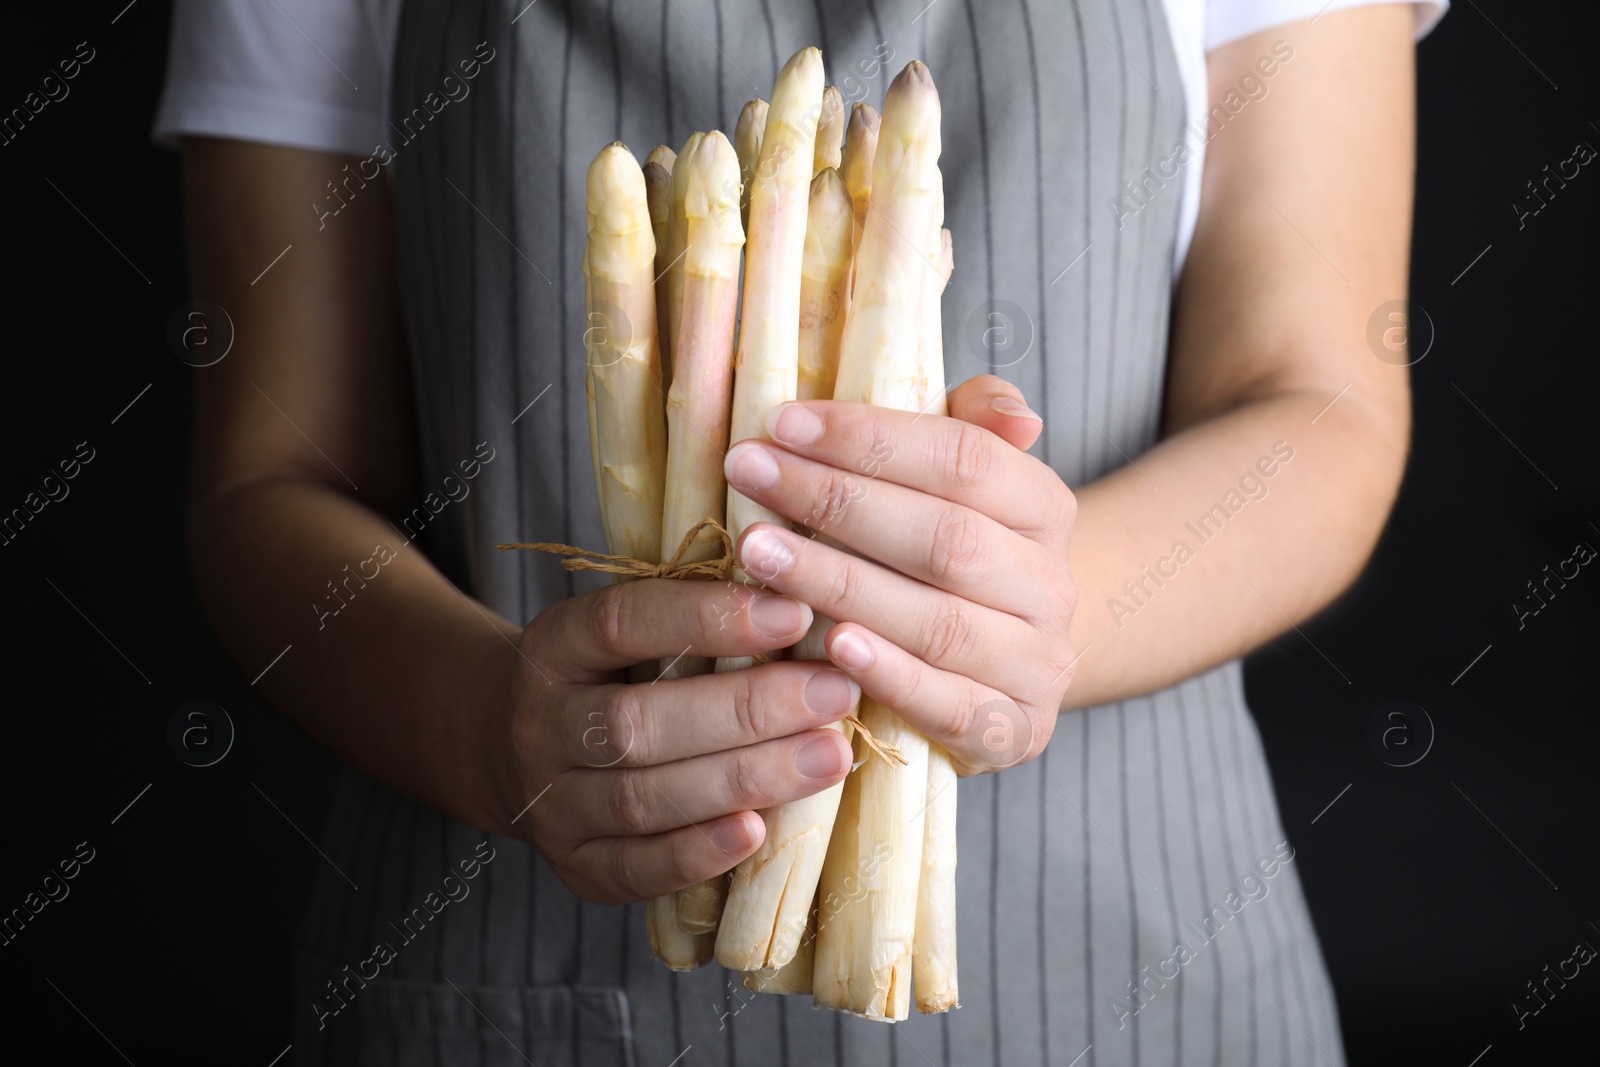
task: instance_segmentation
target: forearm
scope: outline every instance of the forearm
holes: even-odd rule
[[[507,705],[518,628],[460,595],[384,518],[415,500],[410,400],[395,311],[392,208],[386,180],[371,180],[332,226],[306,210],[354,160],[331,153],[193,137],[185,142],[185,183],[195,295],[224,308],[229,332],[225,356],[196,375],[195,441],[190,482],[189,533],[191,563],[205,611],[243,675],[283,713],[347,764],[404,793],[487,830],[510,818],[496,792],[504,790],[495,718]]]
[[[1252,650],[1324,606],[1353,580],[1370,554],[1397,489],[1405,453],[1408,420],[1391,400],[1369,400],[1353,388],[1328,407],[1338,388],[1277,393],[1244,403],[1162,441],[1135,461],[1078,491],[1079,513],[1069,553],[1080,596],[1071,632],[1080,659],[1063,708],[1089,707],[1157,690]]]
[[[1168,437],[1135,462],[1088,486],[1076,487],[1080,511],[1070,548],[1072,572],[1081,592],[1071,632],[1080,660],[1064,706],[1085,707],[1153,691],[1248,652],[1324,606],[1353,580],[1372,550],[1399,487],[1411,428],[1404,349],[1383,354],[1368,349],[1372,318],[1407,288],[1413,150],[1411,13],[1405,4],[1334,11],[1317,24],[1295,23],[1224,44],[1208,56],[1212,103],[1225,105],[1241,77],[1284,40],[1293,41],[1294,69],[1273,82],[1272,103],[1245,114],[1207,144],[1199,217],[1174,304],[1166,400]]]
[[[483,829],[502,830],[513,813],[504,811],[484,758],[495,750],[496,711],[506,703],[519,628],[460,593],[380,516],[330,487],[308,480],[282,478],[246,484],[190,508],[191,558],[202,601],[218,634],[239,667],[277,708],[340,759],[378,781]]]

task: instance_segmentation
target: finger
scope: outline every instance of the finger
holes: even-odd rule
[[[643,685],[610,685],[591,687],[584,698],[567,705],[571,720],[563,733],[571,766],[640,768],[748,746],[834,723],[850,712],[859,697],[859,687],[844,674],[822,663],[781,662],[732,672],[671,679]]]
[[[829,632],[825,642],[830,660],[859,682],[865,695],[891,709],[918,731],[947,750],[961,775],[984,773],[1015,765],[1037,755],[1049,737],[1032,716],[1002,692],[964,677],[934,668],[863,626],[841,624]]]
[[[559,603],[537,618],[533,644],[535,654],[555,672],[572,681],[597,681],[609,672],[643,661],[681,656],[746,656],[788,646],[804,635],[812,619],[811,609],[802,603],[734,582],[641,579],[606,587]]]
[[[731,482],[751,499],[896,571],[970,600],[1024,616],[1039,600],[1027,577],[1040,569],[1033,556],[1045,549],[974,509],[881,479],[873,480],[756,441],[739,443],[727,456]],[[766,573],[752,570],[742,549],[739,558],[765,583]],[[776,590],[800,596],[781,585]]]
[[[1045,533],[1054,538],[1070,529],[1072,496],[1050,468],[983,427],[955,419],[838,401],[804,401],[778,405],[768,415],[766,431],[773,442],[793,452],[866,478],[875,478],[905,486],[972,508],[1015,530],[1043,540]],[[735,467],[731,450],[725,470],[730,481],[759,478],[760,470]]]
[[[577,847],[569,858],[582,884],[569,887],[586,899],[605,904],[624,903],[650,899],[723,874],[756,850],[764,838],[765,826],[754,811],[742,811],[703,823],[649,836],[593,839]]]
[[[646,768],[573,771],[570,777],[577,792],[575,830],[579,836],[637,836],[658,833],[743,810],[759,810],[807,797],[843,780],[851,764],[850,746],[838,729],[824,728],[750,746]]]
[[[906,651],[940,669],[955,672],[995,686],[1004,683],[1006,667],[992,651],[999,647],[1015,653],[1033,647],[1040,639],[1031,625],[1018,617],[948,593],[831,546],[767,524],[757,524],[741,538],[740,557],[749,571],[775,589],[812,604],[817,613],[837,622],[854,622],[891,636]]]
[[[949,417],[980,426],[994,433],[1019,450],[1024,451],[1031,447],[1043,431],[1043,419],[1028,407],[1019,388],[993,375],[980,375],[968,380],[949,392],[947,399]]]

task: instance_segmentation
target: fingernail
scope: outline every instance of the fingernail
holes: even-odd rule
[[[748,845],[750,836],[744,820],[740,819],[732,822],[726,822],[714,830],[712,837],[717,848],[726,854],[736,854],[744,851]]]
[[[1026,418],[1042,422],[1042,418],[1022,402],[1008,396],[998,396],[991,400],[989,405],[991,409],[1006,415]]]
[[[832,654],[835,661],[850,669],[861,670],[871,666],[875,658],[871,648],[865,640],[850,631],[839,635],[832,644]]]
[[[804,703],[812,713],[830,719],[835,719],[847,713],[859,698],[860,687],[838,670],[822,670],[813,675],[807,682],[803,691]]]
[[[768,414],[766,424],[768,434],[773,440],[786,445],[803,446],[815,443],[823,433],[824,423],[816,413],[799,403],[787,403],[774,407]]]
[[[742,442],[729,452],[725,461],[725,474],[730,484],[741,490],[758,490],[770,488],[779,481],[780,473],[776,461],[767,450],[752,442]]]
[[[757,597],[750,605],[751,622],[762,635],[774,638],[786,637],[807,628],[809,609],[797,601],[784,596],[768,595]]]
[[[762,527],[747,533],[741,551],[741,563],[746,572],[764,581],[769,581],[790,567],[795,559],[794,553],[778,534]]]
[[[802,776],[812,779],[823,779],[833,777],[847,765],[848,759],[841,753],[840,746],[832,733],[811,738],[797,749],[794,756],[795,767]]]

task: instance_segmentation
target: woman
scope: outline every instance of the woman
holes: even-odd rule
[[[1406,373],[1367,350],[1368,318],[1406,292],[1413,149],[1413,38],[1440,14],[1435,5],[1197,0],[1085,0],[1081,4],[576,2],[179,2],[158,135],[183,142],[195,294],[227,309],[238,336],[229,358],[200,372],[190,521],[194,566],[207,609],[235,658],[279,707],[347,764],[322,842],[325,864],[300,938],[296,1057],[306,1063],[1340,1063],[1334,1003],[1243,695],[1238,657],[1325,605],[1359,573],[1397,492],[1409,429]],[[580,279],[584,167],[602,144],[620,137],[637,151],[733,120],[744,98],[766,94],[784,56],[816,42],[847,97],[874,99],[906,60],[928,61],[944,98],[944,180],[958,263],[945,304],[949,419],[816,402],[775,412],[771,441],[730,448],[729,481],[781,514],[802,521],[875,442],[892,444],[871,491],[830,531],[861,560],[767,526],[744,537],[741,558],[762,558],[772,596],[742,598],[718,583],[648,581],[603,590],[501,540],[602,544],[586,447]],[[639,901],[726,870],[760,845],[759,810],[841,781],[850,754],[829,730],[858,690],[886,700],[975,774],[962,786],[959,885],[963,1008],[889,1028],[744,991],[717,967],[674,976],[649,959]],[[742,673],[627,686],[625,666],[680,654],[735,655],[782,648],[804,634],[814,609],[836,620],[828,664],[775,663]],[[1020,739],[999,757],[982,742],[995,707]]]

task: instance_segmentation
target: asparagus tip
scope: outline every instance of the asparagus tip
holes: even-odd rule
[[[939,106],[939,96],[930,71],[920,60],[913,60],[895,78],[886,92],[884,112],[902,108],[932,108],[935,112],[935,124],[937,124],[937,110]]]
[[[677,157],[687,160],[692,158],[695,150],[705,135],[703,131],[695,131],[689,135],[677,153]],[[673,168],[676,169],[676,163]]]
[[[638,161],[621,141],[615,141],[601,150],[589,168],[586,185],[590,229],[595,232],[625,234],[650,225],[644,176]]]
[[[826,85],[823,91],[823,116],[825,122],[836,114],[842,112],[844,107],[842,94],[836,86]]]
[[[893,160],[899,153],[910,152],[926,159],[926,165],[911,167],[913,171],[925,171],[937,161],[940,150],[939,130],[941,113],[940,98],[927,67],[919,61],[911,61],[893,81],[886,92],[878,149],[874,163],[875,170],[882,167],[886,159]],[[895,146],[886,154],[884,150],[886,145]]]
[[[686,188],[685,209],[690,217],[722,216],[723,212],[730,212],[733,220],[737,221],[740,189],[738,157],[732,145],[721,131],[713,130],[701,137],[688,164],[688,184]]]
[[[853,219],[853,210],[849,193],[845,183],[837,169],[830,167],[817,173],[810,185],[808,212],[808,223],[813,226],[842,225],[848,227]]]
[[[666,222],[669,208],[668,197],[671,180],[671,168],[664,165],[655,158],[650,158],[643,166],[643,175],[647,192],[648,205],[653,225],[660,226]]]
[[[852,105],[848,131],[874,131],[878,129],[881,123],[881,114],[866,101],[857,101]]]
[[[674,210],[680,208],[690,178],[691,164],[698,148],[705,136],[702,131],[695,131],[689,135],[677,154],[677,159],[682,161],[683,166],[675,164],[673,168],[668,200],[674,205]]]
[[[794,53],[785,64],[778,76],[778,82],[782,82],[786,76],[793,76],[797,75],[808,78],[814,75],[819,81],[822,75],[822,53],[816,46],[807,46]]]
[[[646,158],[646,165],[653,163],[657,164],[670,173],[676,161],[676,154],[673,149],[666,145],[658,145],[650,151]]]
[[[907,77],[928,88],[932,88],[934,84],[930,69],[920,60],[911,60],[903,70],[899,77]]]

